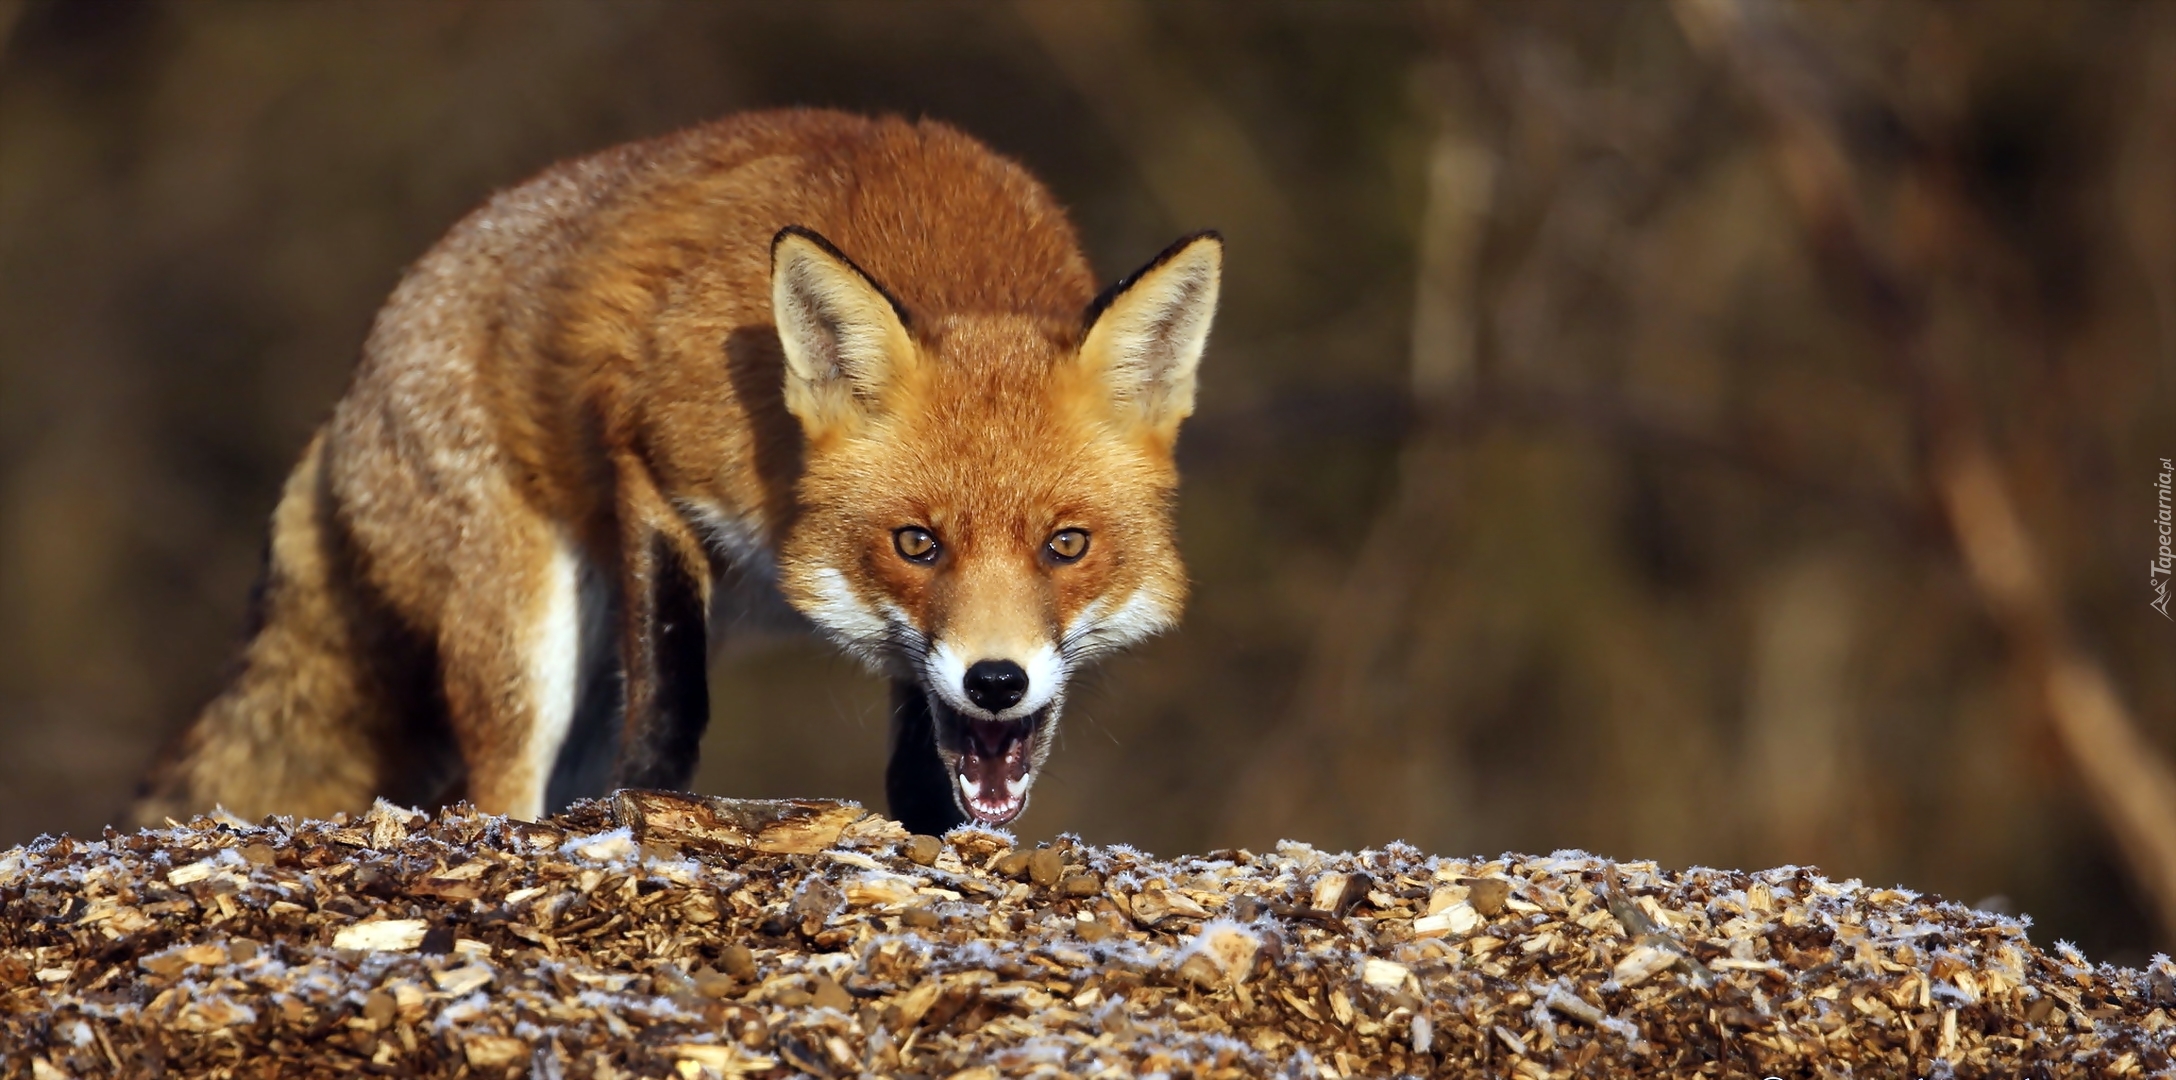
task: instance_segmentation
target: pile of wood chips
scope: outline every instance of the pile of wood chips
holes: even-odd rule
[[[1066,840],[1028,851],[985,829],[921,838],[847,803],[725,801],[658,792],[627,792],[536,825],[455,809],[430,817],[382,804],[358,820],[250,823],[220,818],[93,841],[62,837],[0,853],[0,1074],[8,1077],[199,1076],[853,1076],[1320,1076],[1428,1074],[1534,1077],[2149,1075],[2170,1070],[2176,969],[2162,956],[2146,972],[2090,965],[2072,949],[2042,953],[2011,919],[1797,870],[1674,873],[1577,854],[1475,861],[1429,857],[1407,846],[1334,856],[1298,844],[1169,860]]]

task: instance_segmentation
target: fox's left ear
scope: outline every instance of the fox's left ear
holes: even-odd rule
[[[1212,230],[1181,238],[1144,267],[1115,284],[1091,305],[1086,315],[1087,331],[1080,350],[1081,360],[1103,376],[1119,414],[1129,416],[1167,442],[1175,438],[1178,424],[1193,411],[1197,369],[1207,340],[1219,293],[1222,257],[1222,238]]]

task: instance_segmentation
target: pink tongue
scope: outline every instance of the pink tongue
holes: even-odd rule
[[[1025,725],[1011,722],[968,720],[965,745],[960,764],[960,775],[975,787],[977,801],[993,804],[1004,804],[1013,801],[1008,782],[1022,780],[1027,774],[1029,766]]]

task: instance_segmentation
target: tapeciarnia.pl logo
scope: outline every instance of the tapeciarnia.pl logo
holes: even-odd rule
[[[2162,458],[2156,484],[2158,549],[2149,566],[2149,584],[2155,597],[2150,605],[2166,618],[2176,621],[2169,611],[2171,574],[2176,571],[2176,550],[2172,550],[2172,533],[2176,533],[2176,524],[2172,524],[2172,480],[2176,480],[2176,465],[2168,458]]]

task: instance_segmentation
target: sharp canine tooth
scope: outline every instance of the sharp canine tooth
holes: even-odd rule
[[[977,786],[964,775],[958,775],[958,781],[963,793],[968,800],[972,802],[977,800],[978,792]]]

